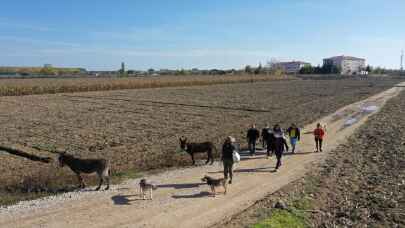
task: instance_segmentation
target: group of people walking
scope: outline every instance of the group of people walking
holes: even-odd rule
[[[294,122],[289,126],[285,132],[278,123],[271,128],[268,123],[260,132],[253,123],[250,129],[248,129],[246,137],[250,156],[254,156],[256,153],[256,146],[261,137],[263,149],[266,149],[268,158],[275,154],[277,161],[275,171],[277,172],[282,164],[282,157],[284,153],[289,151],[289,147],[287,141],[286,136],[288,136],[290,146],[293,154],[296,152],[296,145],[301,139],[301,131]],[[221,160],[223,161],[224,171],[224,178],[226,179],[230,178],[228,183],[232,184],[233,172],[233,154],[236,149],[235,144],[235,140],[233,137],[229,136],[225,140],[222,149],[222,155]],[[322,152],[322,146],[325,133],[325,128],[319,122],[313,131],[302,133],[305,134],[313,134],[314,136],[316,152]]]

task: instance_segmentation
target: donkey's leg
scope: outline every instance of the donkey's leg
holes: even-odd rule
[[[214,159],[212,149],[211,149],[208,154],[208,159],[211,160],[210,166],[211,165],[213,165],[214,161]]]
[[[85,184],[83,179],[79,173],[76,173],[76,174],[78,178],[79,184],[79,188],[85,188]]]
[[[105,189],[105,190],[109,190],[110,184],[110,180],[109,176],[105,176],[104,178],[105,178],[107,185]]]
[[[101,186],[103,182],[103,178],[102,174],[100,174],[98,173],[99,180],[99,184],[97,188],[95,189],[96,191],[100,190]]]
[[[210,149],[207,151],[207,159],[205,164],[208,164],[211,158],[211,153],[212,153]]]
[[[107,190],[108,190],[110,185],[109,170],[109,168],[107,168],[103,171],[102,176],[106,182],[107,184],[106,188],[104,189]]]
[[[194,153],[189,154],[191,155],[192,163],[192,165],[195,165],[194,154]]]

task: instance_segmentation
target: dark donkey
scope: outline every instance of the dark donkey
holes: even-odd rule
[[[85,184],[80,174],[83,173],[92,173],[96,172],[99,178],[99,185],[96,189],[97,191],[100,190],[102,184],[105,179],[107,183],[105,190],[109,190],[109,162],[104,159],[82,159],[76,158],[72,155],[67,154],[64,152],[59,154],[58,160],[61,167],[66,165],[76,174],[79,180],[80,184],[79,188],[85,188]]]
[[[179,138],[180,142],[180,147],[190,155],[192,159],[192,163],[194,166],[195,162],[194,157],[194,153],[200,153],[207,152],[207,156],[208,156],[206,163],[207,165],[211,159],[211,163],[210,164],[212,165],[214,161],[213,156],[213,152],[214,150],[217,151],[215,146],[212,142],[192,143],[187,143],[187,138],[181,137]]]

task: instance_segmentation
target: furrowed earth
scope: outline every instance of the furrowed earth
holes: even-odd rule
[[[255,121],[261,129],[265,123],[280,123],[285,127],[292,122],[302,126],[335,111],[341,107],[392,87],[398,80],[388,79],[382,80],[370,79],[368,80],[298,80],[188,87],[131,90],[13,97],[0,97],[0,125],[2,129],[0,136],[0,145],[29,148],[35,146],[65,150],[79,157],[102,157],[111,160],[113,174],[118,176],[141,171],[190,165],[191,161],[188,155],[176,152],[178,148],[178,138],[183,135],[192,141],[213,141],[218,147],[226,135],[233,135],[243,144],[246,128]],[[0,183],[0,203],[7,204],[26,198],[28,192],[39,194],[69,189],[78,184],[76,178],[68,168],[60,169],[54,164],[40,164],[2,153],[0,157]],[[49,156],[51,154],[32,150],[36,155]],[[86,176],[86,181],[94,178]]]
[[[257,202],[252,206],[223,223],[219,224],[215,227],[228,228],[251,227],[289,227],[293,224],[299,227],[405,227],[405,129],[405,91],[386,103],[380,112],[369,118],[347,142],[331,152],[324,162],[315,167],[303,178],[284,187],[278,191]],[[276,204],[281,202],[286,205],[286,209],[276,209]]]

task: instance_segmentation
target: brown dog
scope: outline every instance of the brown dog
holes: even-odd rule
[[[227,192],[227,180],[223,178],[217,179],[208,176],[204,176],[201,180],[204,182],[206,182],[211,188],[212,193],[215,198],[216,194],[216,189],[214,188],[221,186],[224,188],[224,194],[228,193]]]

